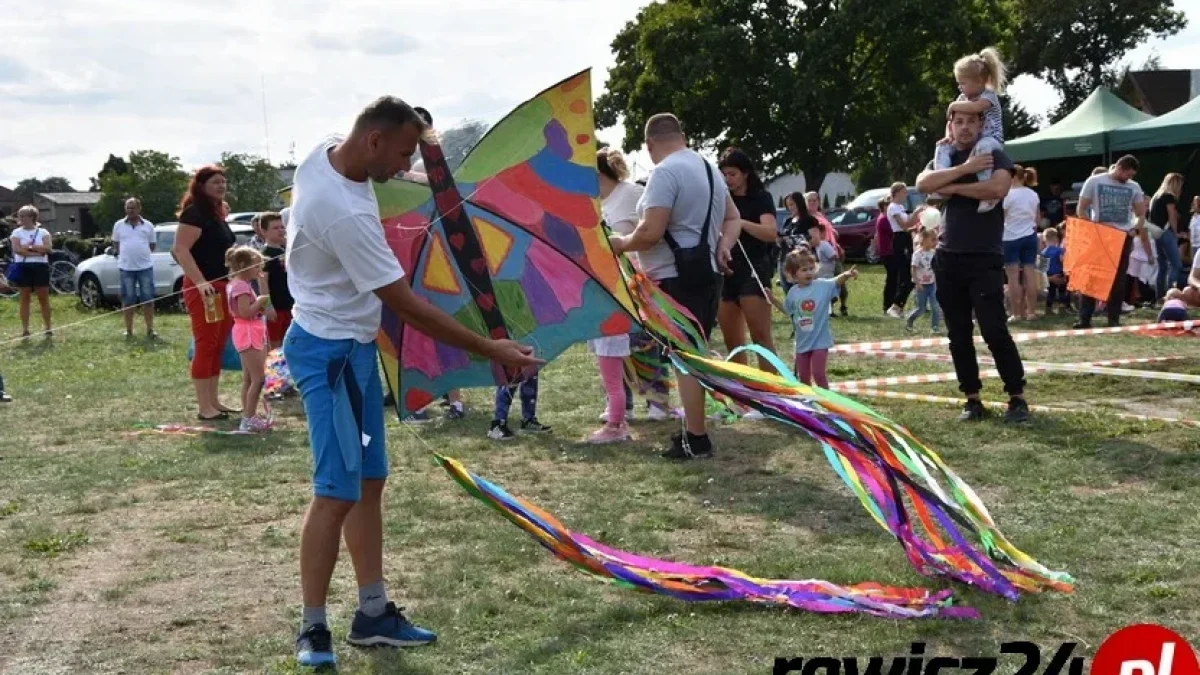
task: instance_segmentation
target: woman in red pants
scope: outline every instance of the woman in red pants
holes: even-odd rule
[[[179,221],[172,254],[184,271],[183,298],[190,318],[195,347],[191,371],[201,421],[228,419],[230,413],[241,412],[222,405],[218,397],[222,353],[232,325],[232,318],[227,310],[225,252],[236,244],[235,236],[225,219],[227,214],[224,199],[227,187],[227,181],[222,167],[211,165],[200,168],[192,178],[180,205],[178,216]]]

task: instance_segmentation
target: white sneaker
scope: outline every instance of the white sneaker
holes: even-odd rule
[[[886,313],[889,317],[898,319],[903,318],[903,313],[897,306],[893,306],[888,309]]]
[[[1132,305],[1128,303],[1122,303],[1122,307],[1121,309],[1122,313],[1129,313],[1134,312],[1136,308]]]
[[[650,421],[667,421],[671,416],[667,411],[661,408],[652,405],[647,409],[646,418]],[[626,417],[628,418],[632,418],[632,413]]]

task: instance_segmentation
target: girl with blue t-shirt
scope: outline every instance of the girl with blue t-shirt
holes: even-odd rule
[[[823,389],[829,388],[826,370],[829,349],[834,345],[829,323],[831,302],[839,296],[841,287],[850,279],[858,276],[857,270],[853,268],[831,279],[818,278],[818,267],[816,258],[807,250],[795,250],[788,254],[784,261],[784,274],[793,285],[788,292],[784,304],[784,311],[791,318],[795,331],[795,372],[797,377],[808,386],[814,384]]]

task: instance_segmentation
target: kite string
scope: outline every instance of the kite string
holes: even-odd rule
[[[107,318],[159,302],[183,295],[183,288],[178,291],[173,291],[163,296],[96,315],[58,326],[55,330],[61,331],[68,329],[73,329],[81,325]],[[441,220],[443,216],[439,215],[425,226],[389,226],[408,231],[429,230]],[[497,177],[493,176],[480,182],[470,194],[459,202],[458,206],[464,204],[487,184]],[[318,243],[333,233],[331,228],[321,237],[312,239],[308,242],[292,248],[293,252]],[[0,341],[0,348],[27,340],[29,336],[21,336]],[[284,257],[286,253],[270,257],[264,256],[264,264]],[[228,280],[233,274],[232,272],[221,277],[208,281],[211,283]]]

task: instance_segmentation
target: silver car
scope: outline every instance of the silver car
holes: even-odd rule
[[[111,247],[102,254],[84,261],[77,266],[75,273],[75,285],[81,302],[86,308],[93,309],[108,305],[120,305],[120,274],[117,258]],[[166,223],[155,226],[156,244],[153,254],[154,284],[156,298],[175,294],[168,304],[177,307],[181,302],[183,271],[173,258],[170,252],[175,240],[175,234],[178,223]],[[238,244],[246,244],[254,234],[249,224],[230,223]]]

